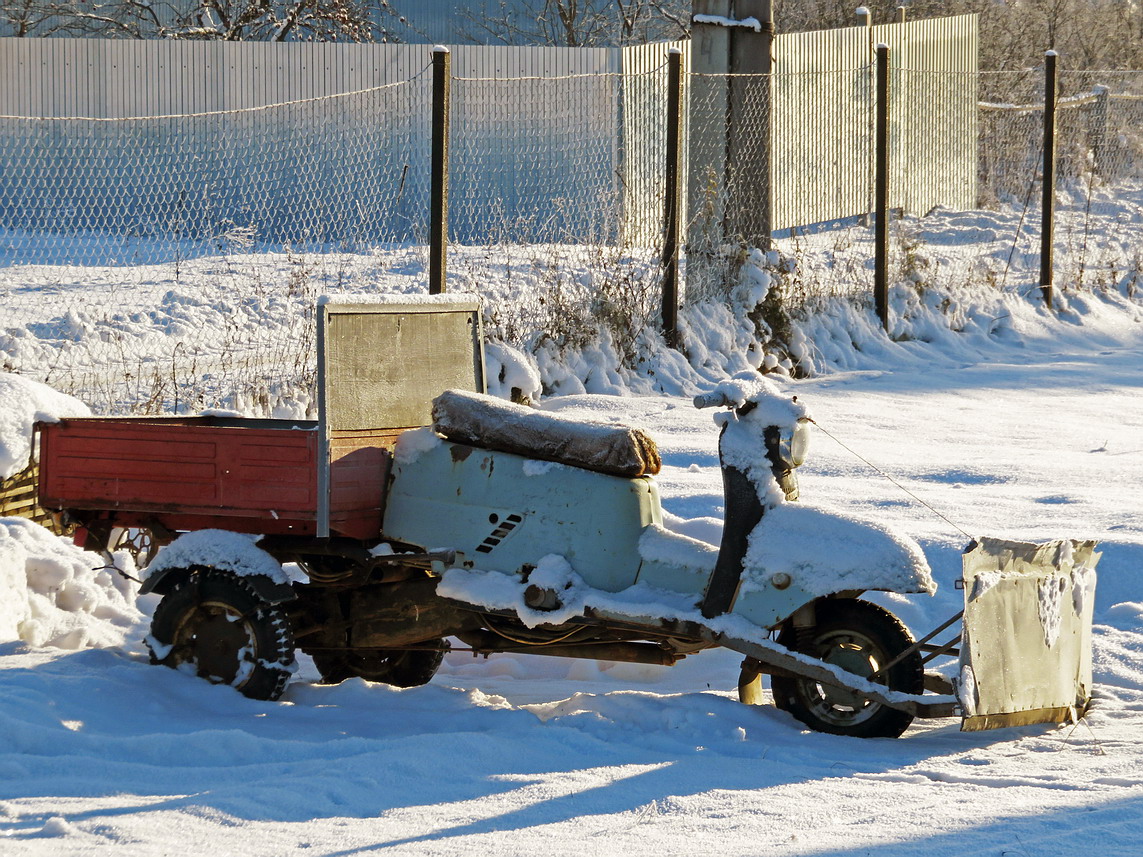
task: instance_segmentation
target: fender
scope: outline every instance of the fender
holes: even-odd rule
[[[139,590],[139,595],[154,594],[165,595],[197,570],[208,566],[197,566],[192,568],[171,567],[159,570],[147,576]],[[264,575],[245,575],[244,580],[256,592],[260,599],[271,605],[276,605],[295,600],[297,596],[291,585],[272,580]]]
[[[934,594],[937,588],[922,550],[914,540],[875,521],[851,516],[838,511],[801,503],[783,503],[769,510],[751,534],[749,548],[744,559],[743,589],[751,586],[766,587],[794,583],[817,596],[850,590],[883,590],[896,592]]]
[[[139,594],[155,593],[164,595],[196,569],[208,568],[231,573],[245,578],[263,600],[270,604],[279,604],[296,598],[288,576],[278,561],[268,553],[255,545],[249,536],[229,531],[207,529],[186,533],[161,549],[157,557],[147,568],[147,574]]]
[[[784,503],[769,510],[752,532],[737,596],[730,612],[764,627],[773,627],[803,605],[821,597],[875,590],[903,593],[935,594],[936,586],[921,548],[911,539],[873,522],[800,503]]]

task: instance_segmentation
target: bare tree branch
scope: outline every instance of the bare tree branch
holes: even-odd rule
[[[388,22],[400,19],[391,0],[0,0],[0,35],[25,37],[57,35],[212,40],[271,40],[310,39],[320,41],[393,41],[394,33]]]
[[[461,36],[467,40],[478,43],[491,41],[504,44],[578,46],[628,45],[678,38],[686,34],[689,26],[690,0],[500,0],[498,9],[490,13],[462,12]]]

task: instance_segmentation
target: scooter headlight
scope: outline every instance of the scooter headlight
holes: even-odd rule
[[[782,461],[791,468],[799,467],[804,461],[808,453],[809,443],[809,419],[799,419],[792,431],[788,429],[783,429],[779,439],[778,454]]]

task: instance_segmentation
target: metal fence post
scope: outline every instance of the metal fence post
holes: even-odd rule
[[[429,253],[429,294],[443,294],[446,290],[448,227],[449,131],[451,72],[451,54],[448,48],[437,45],[432,50],[433,81],[432,98],[432,118]]]
[[[1107,132],[1109,101],[1109,86],[1097,84],[1091,87],[1096,98],[1092,108],[1092,129],[1090,133],[1093,151],[1093,165],[1095,173],[1102,178],[1107,174],[1108,165],[1107,140]]]
[[[860,219],[861,226],[867,226],[876,206],[876,197],[874,176],[876,171],[876,153],[872,148],[868,153],[868,167],[867,171],[868,179],[866,190],[866,201],[865,210]],[[855,11],[857,26],[864,29],[868,48],[867,58],[875,65],[875,46],[873,41],[872,18],[870,10],[864,6],[858,6]],[[869,118],[868,132],[870,137],[874,137],[876,132],[875,124],[876,98],[876,83],[874,82],[871,88],[870,96],[874,99],[874,112]]]
[[[874,296],[875,309],[884,329],[889,330],[888,311],[889,216],[889,98],[890,92],[889,69],[889,47],[884,43],[876,45],[876,77],[875,188],[875,251]]]
[[[682,51],[677,48],[671,48],[668,57],[668,73],[664,228],[662,301],[661,314],[663,338],[671,348],[678,346],[677,314],[679,298],[678,275],[679,261],[680,193],[683,79],[682,74]]]
[[[1041,271],[1040,276],[1041,294],[1047,306],[1051,308],[1053,295],[1053,260],[1055,192],[1057,68],[1057,53],[1051,49],[1045,55],[1044,129],[1042,181]]]

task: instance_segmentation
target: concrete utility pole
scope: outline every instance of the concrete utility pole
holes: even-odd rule
[[[691,102],[702,107],[691,114],[712,117],[706,127],[691,126],[689,209],[693,215],[713,206],[712,218],[723,225],[722,240],[744,241],[747,245],[769,249],[772,218],[769,153],[771,103],[769,78],[760,77],[772,73],[773,13],[771,0],[693,0],[691,66],[696,76],[690,89]],[[710,190],[713,178],[725,195],[712,199]],[[711,237],[692,234],[688,241],[709,244]],[[751,75],[741,79],[727,75]],[[724,123],[714,119],[725,115]]]
[[[731,38],[731,74],[751,77],[731,77],[728,122],[728,156],[731,180],[729,187],[734,206],[731,210],[733,234],[744,239],[747,244],[769,250],[772,224],[770,162],[771,82],[768,76],[772,70],[773,15],[772,0],[735,0],[735,18],[741,22],[752,18],[758,21],[758,29],[742,26],[735,28]]]
[[[691,36],[691,76],[687,90],[692,120],[689,129],[687,208],[690,223],[686,236],[689,258],[699,259],[713,255],[726,238],[723,232],[726,196],[720,193],[726,177],[727,142],[726,125],[715,118],[727,115],[728,89],[725,76],[730,69],[730,29],[713,24],[702,23],[701,15],[730,17],[734,0],[693,0]],[[688,280],[694,282],[698,273],[688,265]],[[693,121],[703,116],[708,121]]]

